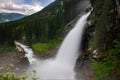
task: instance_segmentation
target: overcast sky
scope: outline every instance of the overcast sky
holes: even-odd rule
[[[54,1],[56,0],[0,0],[0,13],[4,12],[7,13],[18,13],[26,15],[29,15],[41,10],[42,9],[49,4]]]

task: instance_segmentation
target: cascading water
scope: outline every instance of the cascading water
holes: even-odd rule
[[[24,50],[26,53],[25,52],[25,57],[27,57],[30,64],[31,64],[37,60],[33,57],[33,52],[31,48],[29,48],[29,46],[24,45],[18,42],[15,42],[15,44],[21,46]]]
[[[39,75],[40,79],[45,80],[59,80],[57,79],[68,80],[75,79],[74,77],[75,71],[74,73],[74,68],[76,61],[77,57],[78,58],[80,46],[81,41],[84,29],[85,29],[85,26],[87,22],[87,19],[91,12],[87,13],[87,14],[82,16],[78,21],[75,26],[68,34],[64,40],[58,52],[56,57],[54,58],[56,59],[49,59],[45,61],[44,62],[37,70]]]
[[[64,40],[60,48],[56,57],[56,61],[57,60],[66,64],[70,65],[74,67],[76,61],[76,57],[77,58],[79,54],[78,53],[80,52],[79,48],[80,50],[80,45],[84,29],[85,29],[85,26],[87,22],[87,18],[90,14],[90,12],[88,13],[87,14],[82,16],[78,21],[75,26],[68,34]]]
[[[41,62],[42,61],[37,60],[35,64],[28,68],[28,71],[35,70],[37,71],[37,76],[38,76],[40,80],[60,80],[58,79],[67,80],[75,80],[74,74],[75,76],[74,68],[76,61],[77,57],[78,58],[81,40],[82,38],[83,32],[85,28],[86,22],[87,24],[87,19],[91,12],[92,11],[88,12],[85,16],[84,14],[78,21],[75,26],[68,34],[64,40],[55,58],[48,59]],[[27,56],[28,58],[30,62],[30,63],[34,61],[35,59],[31,56],[33,56],[33,54],[32,50],[28,48],[28,46],[23,45],[17,42],[14,42],[17,44],[21,46],[28,54],[26,54],[26,58]]]

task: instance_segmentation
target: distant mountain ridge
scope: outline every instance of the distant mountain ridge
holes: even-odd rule
[[[74,19],[82,12],[87,8],[89,7],[89,0],[71,0],[67,1],[61,0],[57,0],[55,1],[49,5],[45,7],[45,8],[38,12],[28,16],[26,16],[23,18],[18,20],[12,21],[5,23],[0,24],[0,44],[5,44],[14,45],[14,41],[20,41],[24,43],[29,44],[29,45],[34,44],[39,42],[44,43],[48,42],[56,38],[60,38],[61,34],[67,30],[65,25],[66,25]],[[84,4],[86,5],[81,5]]]
[[[9,21],[13,21],[24,17],[25,15],[20,14],[16,13],[0,13],[0,23],[8,22]]]

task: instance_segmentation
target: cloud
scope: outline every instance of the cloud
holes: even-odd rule
[[[44,7],[39,3],[41,2],[35,2],[32,4],[17,4],[18,2],[18,0],[17,1],[17,2],[14,0],[8,0],[10,1],[6,0],[0,0],[0,12],[11,13],[17,13],[21,14],[28,15],[32,14],[42,9]]]

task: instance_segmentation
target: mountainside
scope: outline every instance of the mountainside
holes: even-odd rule
[[[38,42],[47,42],[55,38],[58,38],[63,31],[64,31],[65,27],[66,23],[67,24],[76,17],[77,17],[80,12],[86,10],[84,9],[89,7],[90,6],[79,5],[83,3],[86,4],[90,3],[89,2],[89,0],[74,0],[66,1],[56,0],[56,1],[52,3],[48,6],[39,12],[16,21],[12,21],[7,23],[0,24],[0,35],[1,39],[0,40],[0,44],[13,44],[14,40],[18,40],[26,43],[31,44]],[[4,37],[3,35],[4,33]]]
[[[19,19],[24,17],[24,15],[15,13],[0,13],[0,23],[2,23],[15,20]]]

